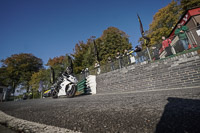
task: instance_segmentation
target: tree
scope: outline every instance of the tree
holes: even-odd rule
[[[75,52],[71,55],[74,57],[74,71],[76,74],[81,72],[83,69],[91,67],[94,63],[95,61],[94,46],[93,42],[94,43],[92,38],[88,39],[86,44],[82,41],[81,41],[77,44],[76,45],[74,51]]]
[[[131,42],[130,44],[129,42],[128,35],[124,32],[115,27],[109,27],[109,28],[105,30],[100,38],[94,39],[94,37],[90,37],[85,44],[83,41],[80,41],[75,47],[74,52],[72,55],[74,58],[74,65],[75,73],[80,73],[83,69],[88,68],[92,69],[93,67],[94,69],[94,65],[97,60],[97,52],[98,50],[98,55],[100,63],[101,64],[105,64],[103,63],[107,62],[107,59],[110,55],[113,59],[115,57],[117,52],[119,51],[119,52],[123,53],[126,48],[128,50],[132,48]],[[94,47],[94,42],[95,40],[96,48],[94,48]]]
[[[193,8],[198,7],[200,6],[200,0],[178,0],[180,1],[180,5],[182,9],[182,12],[184,12],[189,9]]]
[[[8,85],[8,78],[6,70],[6,67],[1,67],[0,70],[0,84],[3,85],[9,86]]]
[[[50,71],[49,69],[45,70],[47,69],[40,69],[39,71],[32,74],[31,79],[29,82],[29,84],[31,87],[34,97],[36,97],[38,93],[39,84],[42,82],[43,86],[45,86],[44,90],[48,89],[48,87],[49,89],[51,85],[50,82]]]
[[[66,68],[66,67],[70,65],[69,56],[67,53],[65,56],[54,57],[52,60],[51,58],[47,61],[49,62],[45,65],[52,67],[54,69],[55,73],[55,79],[56,79],[61,75],[59,74],[63,73]],[[49,73],[50,75],[50,72]]]
[[[51,57],[48,61],[47,66],[51,66],[52,67],[56,65],[62,65],[63,63],[63,61],[65,57],[64,56],[60,56],[58,57],[54,57],[52,60]]]
[[[44,66],[42,66],[43,64],[41,59],[34,56],[34,55],[26,53],[22,53],[20,54],[15,54],[10,57],[6,58],[7,59],[0,61],[3,63],[3,67],[0,69],[4,69],[6,73],[7,74],[4,74],[7,85],[12,86],[13,88],[13,92],[15,91],[15,87],[20,84],[24,85],[27,89],[28,91],[29,87],[29,82],[33,73],[36,72],[37,72]]]
[[[165,7],[161,9],[155,14],[153,18],[153,22],[150,25],[150,27],[148,31],[148,38],[149,36],[151,40],[150,43],[152,45],[159,44],[161,42],[161,38],[162,36],[166,36],[167,37],[171,31],[173,27],[177,22],[181,14],[180,15],[180,10],[178,4],[178,3],[173,0],[172,2]]]
[[[103,62],[105,62],[107,60],[108,56],[110,56],[114,58],[115,57],[117,52],[124,53],[125,48],[126,49],[128,50],[132,48],[131,42],[130,44],[129,41],[128,37],[130,37],[124,32],[115,27],[109,27],[108,29],[104,30],[103,35],[99,38],[103,41],[97,41],[98,42],[102,42],[99,44],[100,48],[99,54],[102,61]]]

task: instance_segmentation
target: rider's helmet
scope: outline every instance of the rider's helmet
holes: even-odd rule
[[[72,74],[72,70],[71,67],[67,67],[65,71],[66,74],[68,75]]]

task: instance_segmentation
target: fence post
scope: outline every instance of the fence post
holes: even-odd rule
[[[150,55],[150,53],[148,48],[147,46],[147,50],[150,60],[151,62],[152,60],[152,59]]]
[[[190,33],[192,37],[195,42],[196,46],[197,44],[197,42],[192,32],[190,30]],[[194,48],[194,47],[191,43],[192,48]]]

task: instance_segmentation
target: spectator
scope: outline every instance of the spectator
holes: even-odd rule
[[[82,78],[85,79],[86,78],[85,74],[85,70],[83,69],[82,68],[81,75],[82,73]]]
[[[114,69],[114,65],[113,61],[109,55],[108,60],[109,65],[110,64],[111,71],[115,70]]]
[[[138,62],[143,62],[143,57],[141,56],[143,56],[141,51],[143,50],[137,45],[135,48],[134,52],[136,52],[138,57]]]
[[[132,64],[130,63],[135,63],[135,58],[133,54],[131,54],[135,51],[131,50],[130,50],[128,54],[129,54],[129,63]]]
[[[153,61],[160,59],[159,56],[159,48],[158,48],[154,46],[153,48],[152,46],[152,49]]]
[[[89,69],[87,67],[85,70],[85,77],[89,76]]]
[[[120,53],[121,52],[117,52],[116,60],[117,58],[119,62],[119,68],[121,69],[123,65],[122,56]]]
[[[189,49],[188,48],[188,39],[186,35],[186,30],[187,32],[188,28],[187,26],[183,26],[180,24],[178,24],[178,27],[175,31],[175,36],[176,34],[179,38],[179,39],[181,42],[185,50]]]
[[[171,44],[170,46],[171,42],[171,39],[168,38],[167,40],[163,35],[162,39],[163,41],[162,42],[162,46],[163,50],[165,50],[167,52],[166,57],[172,55],[173,54],[171,50]]]
[[[124,51],[124,56],[123,54],[124,58],[124,63],[126,64],[130,64],[131,60],[130,62],[130,55],[129,57],[130,54],[126,48]]]
[[[124,55],[122,56],[128,56],[128,50],[126,48],[124,51]]]
[[[101,70],[100,69],[100,65],[98,61],[95,63],[95,67],[97,70],[97,74],[100,74]]]

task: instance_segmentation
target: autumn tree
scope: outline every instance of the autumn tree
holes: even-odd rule
[[[53,68],[55,72],[55,80],[59,75],[60,77],[61,72],[62,74],[68,65],[69,67],[70,62],[69,59],[69,55],[67,54],[64,56],[54,57],[52,60],[51,57],[48,61],[48,63],[46,65]],[[50,76],[50,71],[49,74]]]
[[[29,88],[29,82],[33,73],[36,72],[37,72],[44,66],[42,66],[43,64],[41,59],[34,56],[34,55],[26,53],[22,53],[20,54],[15,54],[10,57],[6,58],[6,59],[1,61],[3,65],[4,66],[0,69],[2,70],[3,68],[6,73],[4,73],[4,75],[6,84],[13,87],[13,92],[15,91],[15,87],[20,84],[26,87],[27,91]]]
[[[74,72],[76,73],[80,73],[83,69],[88,68],[93,65],[95,61],[94,46],[94,41],[91,37],[90,40],[89,38],[85,44],[83,41],[78,41],[80,42],[75,45],[74,53],[72,55],[74,59]]]
[[[131,43],[129,43],[129,36],[123,31],[122,31],[115,27],[109,27],[108,29],[104,30],[102,36],[96,40],[99,51],[99,55],[101,62],[105,63],[107,60],[107,59],[109,56],[113,58],[115,57],[117,52],[123,53],[125,49],[130,50],[132,47]]]
[[[200,6],[200,0],[179,0],[182,11],[183,12],[184,12],[189,9],[193,8],[198,7]]]
[[[38,93],[38,89],[41,82],[45,88],[42,88],[45,90],[49,88],[50,88],[51,84],[50,83],[50,69],[40,69],[39,71],[32,74],[31,79],[29,82],[29,86],[30,85],[33,92],[34,98]]]
[[[6,67],[2,66],[0,69],[0,83],[1,85],[5,85],[8,86],[9,81],[8,76],[6,71]]]
[[[173,0],[172,2],[165,7],[161,9],[155,14],[153,18],[153,22],[150,25],[150,27],[148,31],[148,37],[151,39],[150,44],[150,45],[159,44],[161,42],[161,38],[162,36],[166,36],[167,37],[171,31],[173,27],[177,22],[180,16],[180,10],[177,2]]]
[[[95,42],[98,53],[100,64],[103,64],[107,62],[107,58],[110,56],[113,58],[115,58],[116,54],[118,51],[122,53],[123,53],[126,48],[128,50],[132,48],[131,42],[130,44],[129,42],[128,35],[124,32],[115,27],[109,27],[108,29],[104,30],[102,36],[96,39],[93,37],[89,38],[85,44],[83,41],[80,41],[75,47],[74,52],[72,55],[74,58],[74,65],[75,73],[80,73],[81,71],[82,70],[86,68],[94,68],[94,65],[97,60],[97,56],[95,52],[94,44]]]

